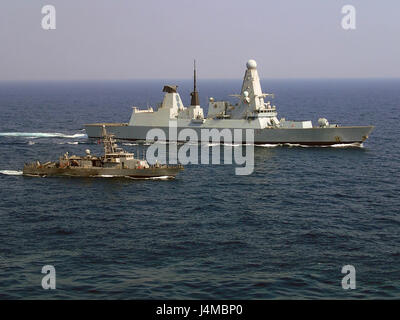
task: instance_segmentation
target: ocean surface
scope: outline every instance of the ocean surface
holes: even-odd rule
[[[356,298],[367,299],[400,297],[400,147],[400,80],[262,80],[263,91],[274,93],[279,117],[301,120],[325,117],[332,123],[376,126],[369,139],[360,147],[255,146],[255,171],[249,176],[235,176],[235,165],[190,165],[174,180],[140,180],[105,178],[45,178],[23,177],[21,172],[24,162],[54,160],[64,153],[83,154],[86,148],[101,154],[101,146],[88,140],[83,129],[85,122],[128,122],[132,106],[154,106],[162,100],[163,81],[0,82],[0,299],[339,299]],[[227,95],[240,92],[241,79],[235,80],[202,80],[198,84],[202,106],[207,106],[207,98],[235,99]],[[56,290],[44,290],[41,285],[43,265],[53,265],[56,270]],[[342,290],[342,268],[352,264],[356,270],[356,290]],[[190,80],[169,80],[167,84],[176,84],[185,104],[189,104]],[[142,154],[147,145],[131,143],[121,143],[127,150]]]

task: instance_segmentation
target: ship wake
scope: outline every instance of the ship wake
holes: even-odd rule
[[[286,143],[282,144],[257,144],[254,146],[259,147],[265,147],[269,148],[278,147],[287,147],[291,148],[295,147],[304,148],[362,148],[364,147],[362,143],[343,143],[328,145],[313,145],[301,144]]]
[[[135,180],[166,180],[175,179],[175,177],[173,176],[166,176],[150,177],[130,177],[128,176],[127,178]]]
[[[24,174],[23,173],[22,171],[14,170],[0,170],[0,174],[7,175],[12,175],[16,176]]]
[[[78,133],[70,135],[71,134],[58,133],[54,133],[34,132],[0,132],[0,137],[13,137],[34,138],[67,138],[78,139],[82,138],[83,139],[87,138],[87,135],[83,133]]]
[[[200,142],[192,141],[187,142],[181,142],[177,144],[182,144],[195,145],[207,148],[208,147],[214,147],[219,146],[226,147],[230,147],[251,146],[265,148],[288,147],[293,148],[291,147],[310,148],[362,148],[364,147],[362,143],[341,143],[329,145],[312,145],[308,144],[288,143],[267,143],[263,144],[255,143],[250,144],[248,143],[239,144],[219,142],[206,142],[198,141]],[[147,141],[145,144],[144,142],[135,144],[124,143],[124,145],[138,145],[143,144],[141,145],[148,146],[154,144],[160,143],[169,145],[172,144],[176,144],[176,142],[168,141],[160,141],[152,142]]]
[[[92,177],[101,178],[123,178],[135,180],[168,180],[176,178],[173,176],[166,176],[148,177],[134,177],[128,176],[110,175],[98,175]]]

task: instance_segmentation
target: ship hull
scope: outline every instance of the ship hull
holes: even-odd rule
[[[331,127],[323,128],[319,127],[307,128],[276,128],[254,129],[254,144],[290,144],[313,145],[325,145],[344,144],[361,143],[367,139],[369,134],[373,130],[374,126],[343,126],[339,127]],[[170,141],[170,127],[140,126],[131,126],[124,124],[99,124],[91,124],[85,126],[86,132],[89,138],[100,138],[103,125],[105,125],[108,132],[115,135],[115,138],[123,140],[146,140],[146,136],[150,129],[163,129],[165,136],[165,140]],[[198,125],[191,126],[179,126],[177,129],[178,137],[181,130],[188,128],[195,130],[200,141],[204,141],[201,138],[201,129],[227,129],[232,131],[232,137],[234,136],[233,132],[235,128],[209,127]],[[246,143],[246,139],[245,130],[242,130],[242,134],[241,141],[233,141],[236,143]]]
[[[168,177],[175,177],[182,169],[182,167],[171,167],[157,168],[153,167],[140,169],[126,169],[104,168],[81,168],[77,167],[57,168],[52,168],[25,166],[23,170],[23,175],[32,176],[59,176],[82,177],[122,177],[145,178]]]

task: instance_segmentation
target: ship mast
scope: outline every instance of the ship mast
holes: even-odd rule
[[[194,89],[192,93],[191,91],[191,106],[196,106],[200,105],[199,101],[199,97],[196,86],[196,62],[194,59]]]
[[[108,134],[104,125],[103,124],[102,132],[104,149],[104,153],[107,154],[113,153],[117,150],[115,150],[116,145],[112,135]]]

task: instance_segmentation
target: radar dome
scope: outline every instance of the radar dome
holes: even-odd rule
[[[246,65],[248,69],[256,69],[257,65],[256,61],[252,59],[251,59],[247,61]]]
[[[325,118],[319,118],[318,121],[319,126],[322,127],[328,127],[329,125],[329,123],[327,119]]]

